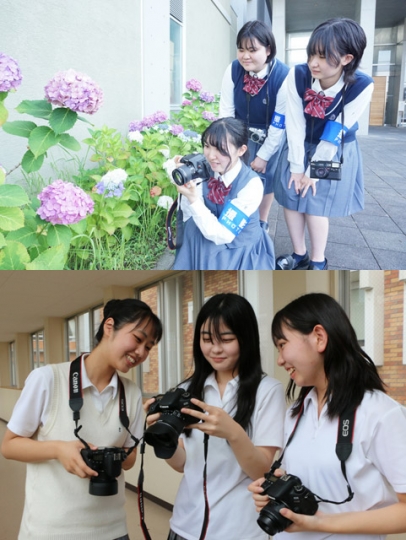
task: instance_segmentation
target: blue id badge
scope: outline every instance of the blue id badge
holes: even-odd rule
[[[273,114],[271,124],[271,126],[275,127],[279,129],[285,129],[285,115],[280,114],[275,111]]]
[[[219,222],[229,230],[236,236],[242,231],[249,222],[250,218],[239,209],[235,206],[228,200],[219,218]]]
[[[348,129],[341,124],[334,121],[327,121],[322,135],[320,139],[327,141],[337,146],[341,145],[341,139],[344,134],[344,137]]]

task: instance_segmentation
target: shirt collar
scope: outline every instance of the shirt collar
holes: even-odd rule
[[[82,389],[90,388],[91,387],[96,388],[90,380],[87,373],[86,368],[85,360],[89,355],[91,353],[84,353],[81,358],[82,376]],[[104,392],[107,388],[111,388],[113,400],[116,397],[118,389],[118,376],[115,372],[109,383],[103,391]]]
[[[239,158],[236,164],[236,165],[225,173],[223,175],[219,175],[219,173],[214,173],[215,178],[217,178],[220,176],[223,182],[226,187],[229,187],[238,175],[241,170],[242,166],[241,158],[240,160]]]
[[[339,80],[331,87],[325,90],[321,87],[319,79],[315,79],[311,88],[317,92],[323,92],[325,96],[331,97],[335,97],[336,94],[343,88],[344,84],[344,73],[342,73]]]
[[[249,71],[249,75],[262,79],[266,77],[268,75],[270,67],[270,64],[266,64],[265,68],[259,72],[258,73],[252,72],[254,71]]]
[[[206,379],[204,386],[205,387],[211,386],[217,389],[218,389],[218,384],[215,376],[216,372],[214,370]],[[227,383],[227,385],[236,386],[239,384],[239,377],[238,375],[235,377]]]

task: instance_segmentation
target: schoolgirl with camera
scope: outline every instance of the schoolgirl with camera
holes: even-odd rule
[[[31,372],[12,414],[0,449],[6,458],[27,463],[25,505],[18,540],[128,540],[125,510],[124,475],[120,473],[121,467],[126,470],[133,466],[136,458],[135,439],[143,436],[143,414],[141,390],[127,378],[119,378],[117,371],[127,373],[146,359],[152,347],[158,343],[162,334],[161,322],[146,303],[135,299],[109,300],[105,306],[103,320],[96,335],[97,346],[89,353],[82,355],[72,363],[68,362],[47,365]],[[77,399],[76,394],[82,402],[76,409],[75,422],[71,404]]]
[[[340,540],[384,540],[387,534],[406,532],[406,409],[386,395],[384,385],[372,360],[359,345],[355,332],[346,314],[339,304],[329,295],[315,293],[305,295],[293,301],[275,315],[272,325],[272,336],[278,351],[278,364],[288,372],[290,379],[286,395],[293,400],[296,386],[300,389],[299,394],[287,412],[285,424],[285,447],[282,459],[275,464],[278,468],[265,482],[263,477],[249,486],[260,514],[258,523],[277,532],[274,540]]]
[[[349,19],[335,18],[320,24],[312,33],[307,48],[308,62],[291,68],[287,80],[286,130],[289,148],[280,159],[276,176],[279,180],[275,186],[275,198],[284,208],[284,214],[293,246],[293,254],[278,256],[275,269],[282,270],[298,270],[303,269],[324,270],[329,268],[325,253],[329,230],[329,218],[347,216],[364,209],[364,186],[361,154],[356,137],[359,119],[371,100],[374,79],[358,70],[366,44],[365,33],[357,23]],[[305,240],[306,227],[308,229],[311,245],[311,253],[307,251]],[[341,266],[346,267],[343,260]]]

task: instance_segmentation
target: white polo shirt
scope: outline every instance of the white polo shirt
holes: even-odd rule
[[[252,481],[241,469],[230,446],[225,439],[211,436],[208,443],[207,474],[207,488],[210,511],[210,516],[207,534],[209,540],[265,540],[269,537],[263,532],[256,522],[258,517],[251,494],[247,488]],[[198,540],[202,529],[205,505],[203,491],[204,448],[202,431],[194,429],[190,437],[183,437],[186,451],[186,460],[183,477],[178,491],[170,524],[172,530],[187,540]],[[250,437],[255,446],[281,447],[283,436],[283,421],[286,409],[282,384],[278,381],[267,376],[261,382],[257,391],[256,403],[252,418],[252,429]],[[204,391],[206,403],[223,409],[229,414],[233,412],[239,381],[238,376],[228,383],[222,398],[213,372],[206,380]]]
[[[27,378],[20,397],[13,410],[11,418],[7,426],[12,432],[22,437],[31,437],[41,425],[45,425],[49,414],[54,385],[54,375],[51,365],[47,365],[32,371]],[[115,373],[106,388],[100,393],[92,383],[86,373],[85,359],[89,354],[83,354],[81,359],[82,367],[82,389],[89,388],[94,405],[98,411],[102,412],[109,401],[115,399],[118,389],[117,373]],[[137,395],[138,403],[135,418],[130,418],[129,430],[138,439],[142,437],[144,416],[142,406],[141,392],[139,390]],[[134,443],[129,434],[125,443],[125,447],[131,447]],[[72,419],[72,439],[74,438],[73,431],[75,425]]]
[[[356,414],[352,453],[346,462],[347,477],[355,495],[352,501],[339,505],[320,503],[318,508],[325,513],[337,513],[359,511],[381,508],[399,502],[395,493],[406,493],[406,409],[381,391],[366,392]],[[288,473],[298,476],[304,485],[314,493],[325,499],[342,502],[348,495],[347,488],[335,450],[337,440],[338,418],[331,421],[327,416],[327,406],[325,405],[318,419],[317,412],[317,396],[314,388],[305,399],[304,412],[292,441],[286,450],[282,466]],[[283,533],[274,536],[274,540],[339,540],[353,538],[357,540],[383,540],[387,535],[371,535],[367,534],[347,535],[308,532],[304,533]],[[285,432],[285,442],[292,431],[297,418],[291,418],[289,410],[286,415]]]

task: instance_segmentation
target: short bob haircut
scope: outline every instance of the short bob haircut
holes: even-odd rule
[[[237,48],[242,48],[246,46],[252,47],[255,39],[262,45],[267,48],[270,47],[270,53],[267,58],[266,63],[270,63],[276,55],[276,43],[275,38],[270,28],[260,21],[256,20],[254,21],[250,21],[243,25],[239,32],[238,31],[236,42]]]
[[[307,48],[308,61],[313,56],[317,54],[325,57],[328,63],[335,67],[339,65],[341,57],[349,54],[353,56],[353,60],[343,68],[344,72],[344,83],[353,83],[355,79],[354,73],[360,64],[367,42],[365,33],[359,24],[351,19],[345,18],[333,18],[324,22],[315,28],[311,36]]]
[[[321,293],[311,293],[298,298],[276,313],[272,325],[272,335],[275,346],[279,340],[285,339],[284,328],[296,331],[304,335],[309,335],[316,325],[321,325],[327,333],[328,341],[324,354],[324,369],[327,382],[326,398],[328,405],[328,417],[333,418],[342,414],[347,407],[357,407],[361,402],[366,391],[376,390],[385,391],[384,385],[372,360],[359,345],[356,334],[347,315],[340,305],[331,296]],[[292,417],[297,415],[306,395],[311,388],[303,387],[292,409]],[[295,383],[291,379],[285,393],[290,400],[294,399]]]
[[[201,140],[203,148],[207,144],[214,147],[223,155],[229,157],[231,164],[231,157],[227,145],[228,142],[232,143],[237,149],[244,145],[248,147],[248,127],[242,120],[231,117],[224,117],[216,120],[210,124],[202,134]],[[241,157],[244,162],[248,164],[249,153],[247,148],[246,152]]]

